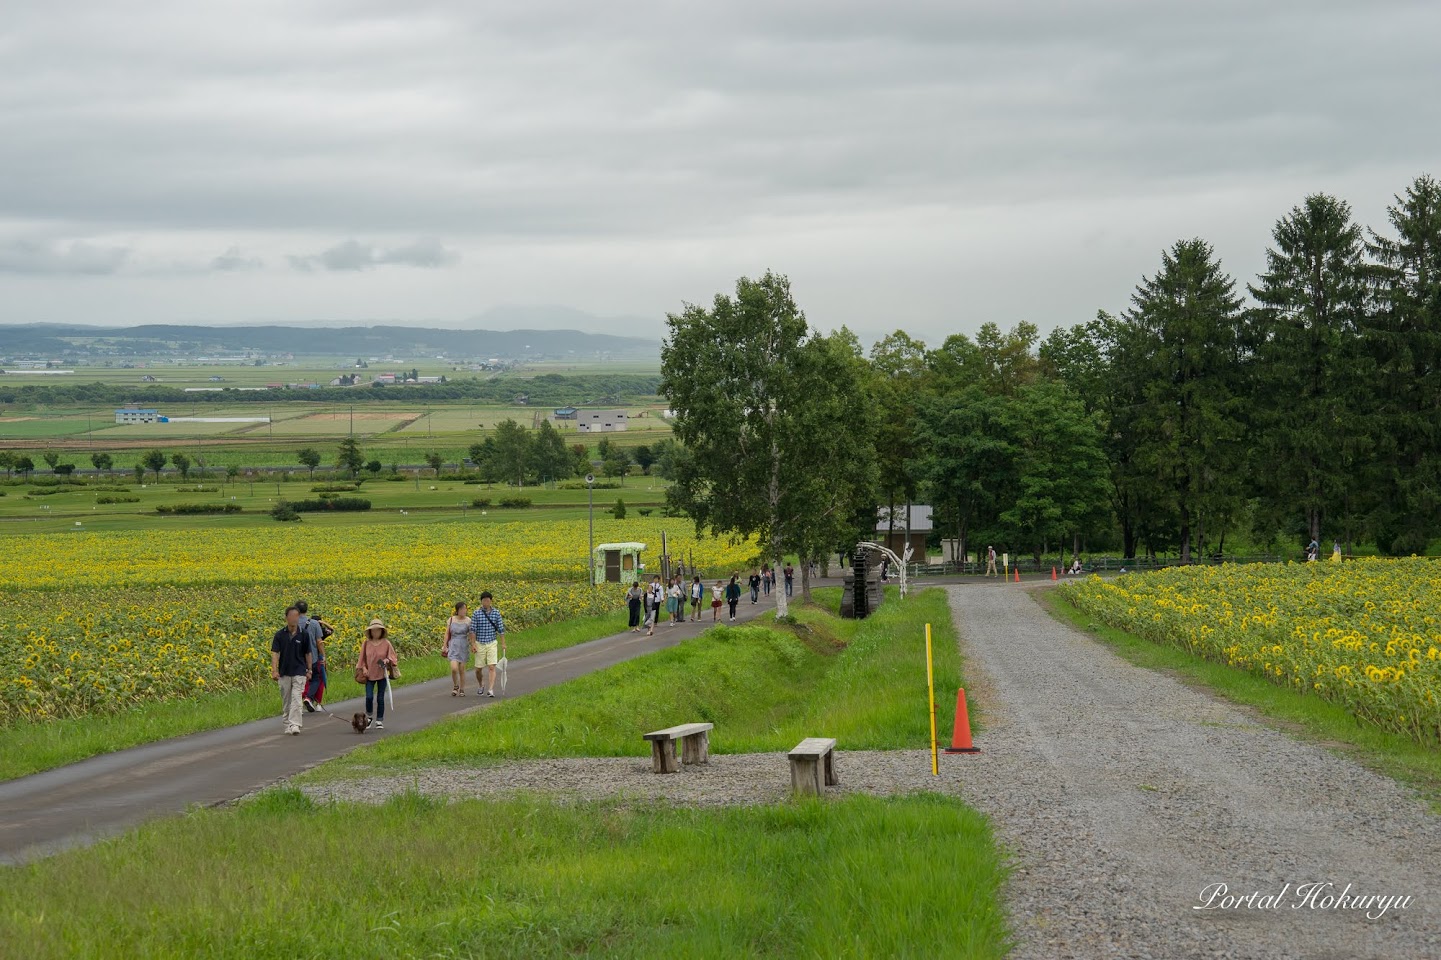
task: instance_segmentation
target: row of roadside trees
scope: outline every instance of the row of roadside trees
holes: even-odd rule
[[[12,476],[17,472],[26,478],[38,468],[30,455],[11,451],[0,451],[0,468],[6,471],[7,476]],[[43,460],[55,476],[70,476],[76,468],[75,463],[61,462],[60,453],[53,451],[47,451],[41,455]],[[110,453],[98,452],[90,455],[89,459],[96,470],[106,471],[112,469],[114,461]]]

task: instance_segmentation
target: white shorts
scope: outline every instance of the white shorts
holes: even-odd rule
[[[497,664],[499,657],[498,649],[500,645],[498,641],[492,641],[487,643],[479,643],[475,658],[475,667],[478,669],[484,666]]]

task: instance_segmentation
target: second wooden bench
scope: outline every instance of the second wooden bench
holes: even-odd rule
[[[834,750],[836,742],[835,738],[806,738],[788,753],[793,791],[798,793],[819,795],[824,793],[824,787],[839,784],[834,767]]]
[[[682,743],[682,762],[686,764],[708,764],[708,736],[713,727],[713,723],[688,723],[645,734],[644,739],[652,744],[653,773],[674,773],[678,771],[675,743],[678,738]]]

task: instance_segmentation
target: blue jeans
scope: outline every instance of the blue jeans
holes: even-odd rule
[[[793,592],[793,578],[786,578],[784,583],[785,589],[785,594],[787,597],[791,597]]]
[[[318,704],[322,702],[328,681],[328,677],[324,659],[314,662],[312,676],[305,689],[305,697]]]
[[[383,720],[385,708],[386,692],[388,685],[388,679],[384,678],[375,681],[367,680],[365,684],[365,710],[368,715],[373,713],[377,720]]]

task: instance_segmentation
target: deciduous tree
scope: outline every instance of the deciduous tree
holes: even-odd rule
[[[533,447],[529,433],[513,419],[508,418],[498,424],[492,438],[493,446],[491,452],[497,476],[518,486],[523,485],[531,470]]]
[[[300,450],[297,455],[298,462],[308,468],[310,477],[312,480],[314,471],[320,464],[322,460],[320,453],[315,449],[306,447]]]
[[[152,449],[145,454],[140,460],[140,464],[154,472],[158,481],[161,473],[168,459],[162,450],[156,449]]]
[[[812,335],[784,277],[768,272],[760,279],[739,278],[733,295],[718,294],[709,307],[693,305],[668,316],[668,334],[662,346],[662,392],[674,413],[675,436],[690,452],[668,494],[673,505],[694,519],[698,530],[731,537],[756,536],[764,555],[779,569],[787,552],[796,551],[804,559],[820,540],[823,525],[843,517],[854,503],[849,477],[827,472],[848,454],[870,461],[870,430],[857,428],[855,410],[867,402],[851,365],[838,362],[840,352],[823,337]],[[778,614],[787,614],[785,593],[777,592]]]

